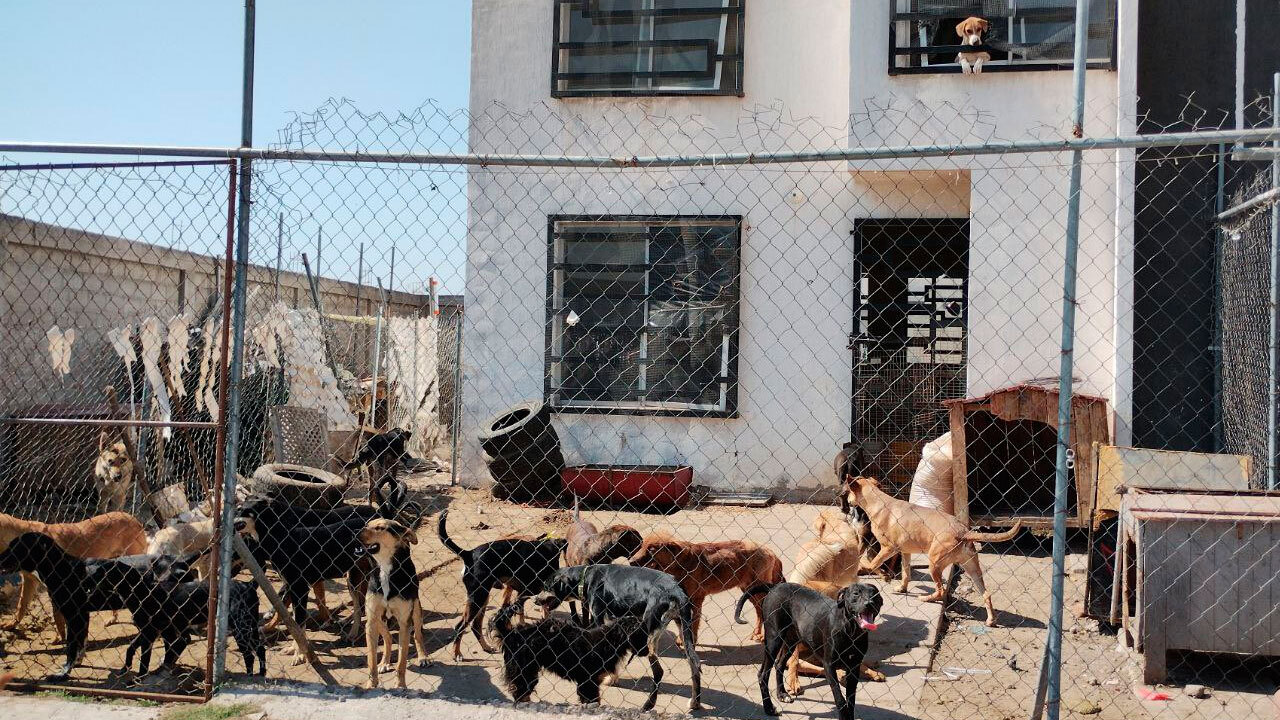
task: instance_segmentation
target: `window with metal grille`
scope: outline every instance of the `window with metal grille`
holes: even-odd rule
[[[959,72],[957,54],[961,51],[990,53],[991,59],[983,64],[983,72],[1071,69],[1074,55],[1075,0],[888,0],[891,8],[889,73],[893,74]],[[1116,0],[1091,0],[1089,17],[1088,68],[1114,69]],[[955,27],[970,16],[984,18],[991,24],[981,46],[962,46]]]
[[[742,91],[743,0],[555,0],[554,43],[552,70],[552,97],[644,95],[740,95]]]
[[[549,219],[549,249],[546,398],[559,411],[735,417],[737,402],[737,345],[741,216],[554,216]]]

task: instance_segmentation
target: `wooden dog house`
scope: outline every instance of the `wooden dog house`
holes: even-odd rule
[[[1020,519],[1025,527],[1047,527],[1052,524],[1055,479],[1059,392],[1056,385],[1023,384],[995,390],[980,397],[944,401],[950,412],[950,427],[953,446],[954,505],[957,518],[972,526],[1008,527]],[[1073,393],[1070,444],[1074,454],[1073,468],[1069,470],[1068,526],[1083,527],[1088,523],[1094,498],[1093,442],[1110,444],[1109,409],[1105,398]]]

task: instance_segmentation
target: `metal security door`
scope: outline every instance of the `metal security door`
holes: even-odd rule
[[[949,418],[942,400],[964,397],[965,385],[969,219],[861,220],[855,222],[855,276],[859,278],[859,291],[854,300],[855,335],[849,341],[853,353],[852,440],[862,451],[863,471],[877,477],[887,491],[904,497],[924,444],[949,430]]]

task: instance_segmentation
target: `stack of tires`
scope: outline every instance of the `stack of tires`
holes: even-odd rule
[[[562,486],[561,474],[565,464],[558,436],[551,422],[550,407],[541,402],[531,401],[514,406],[490,418],[483,424],[479,439],[490,473],[494,480],[493,492],[495,497],[515,502],[554,501],[560,496]]]

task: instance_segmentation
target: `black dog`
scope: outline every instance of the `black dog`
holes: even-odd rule
[[[47,587],[55,612],[63,617],[66,626],[65,665],[48,680],[65,680],[81,659],[87,637],[90,612],[127,609],[134,594],[155,586],[158,573],[168,578],[171,571],[186,579],[185,573],[171,556],[130,556],[108,560],[77,558],[66,553],[49,537],[40,533],[25,533],[14,540],[4,552],[0,552],[0,571],[11,572],[18,570],[35,573]]]
[[[495,614],[492,626],[502,645],[504,681],[515,703],[528,702],[538,683],[540,670],[545,670],[576,683],[578,700],[584,704],[600,702],[601,687],[616,677],[627,655],[648,655],[648,635],[639,618],[630,615],[594,628],[584,628],[560,618],[548,618],[534,624],[513,627],[512,620],[521,607],[518,601],[502,607]],[[653,708],[662,671],[656,664],[654,687],[642,709],[649,710]]]
[[[357,640],[363,627],[364,599],[368,576],[373,569],[371,560],[358,556],[358,535],[368,521],[359,514],[351,513],[345,520],[317,526],[290,526],[274,504],[252,505],[247,502],[238,511],[235,523],[235,531],[256,537],[260,550],[283,580],[285,601],[293,606],[294,620],[301,626],[306,622],[307,602],[312,586],[325,580],[346,577],[353,608],[352,624],[346,637],[353,642]],[[298,646],[295,657],[295,665],[305,661],[305,652]]]
[[[189,643],[192,628],[205,624],[209,608],[209,583],[205,581],[186,581],[176,572],[159,576],[155,585],[138,588],[128,603],[138,634],[127,649],[123,670],[129,671],[135,651],[140,650],[139,674],[146,674],[149,670],[152,647],[157,638],[163,638],[166,649],[160,670],[172,669]],[[252,674],[255,655],[259,665],[258,675],[265,675],[265,647],[258,619],[259,603],[256,583],[233,581],[230,586],[228,632],[235,638],[245,663],[246,673]]]
[[[775,668],[779,699],[786,703],[792,701],[785,688],[783,674],[787,661],[799,645],[805,645],[822,666],[841,720],[853,720],[857,686],[860,676],[860,668],[868,647],[868,632],[875,627],[874,621],[882,607],[883,601],[877,588],[867,584],[854,584],[841,589],[835,601],[802,585],[784,582],[771,587],[759,586],[748,589],[738,600],[735,610],[735,620],[740,624],[747,624],[741,617],[743,606],[751,596],[767,591],[761,607],[765,622],[764,656],[758,677],[764,712],[769,715],[778,715],[769,693],[769,670]],[[845,671],[845,687],[842,697],[837,670]]]
[[[494,589],[505,585],[516,592],[515,606],[522,607],[525,599],[542,591],[545,582],[559,568],[559,557],[567,545],[564,539],[527,540],[502,539],[482,544],[470,550],[463,549],[449,538],[446,529],[447,510],[441,512],[438,523],[438,536],[444,546],[460,558],[464,562],[463,581],[467,599],[461,618],[454,628],[453,656],[456,661],[461,657],[460,643],[468,625],[485,651],[490,653],[497,652],[489,646],[481,634],[483,619],[490,592]]]
[[[608,618],[639,617],[648,641],[648,656],[654,679],[653,695],[647,708],[653,705],[662,671],[657,662],[656,635],[674,618],[678,623],[691,673],[692,689],[689,711],[700,709],[700,662],[695,652],[692,634],[692,605],[687,595],[670,575],[653,569],[620,565],[603,564],[563,568],[557,571],[546,585],[547,593],[536,600],[549,612],[565,600],[581,600],[592,622],[597,624]]]

